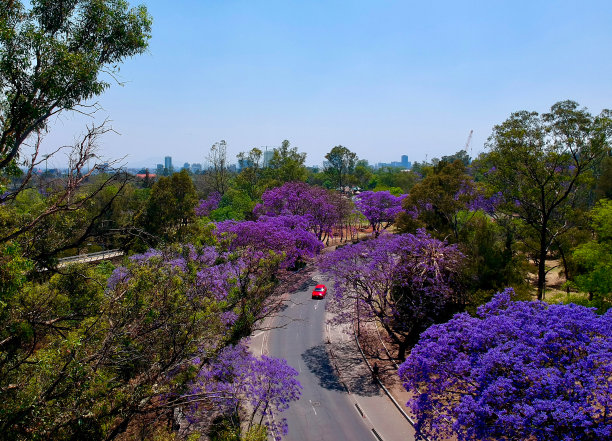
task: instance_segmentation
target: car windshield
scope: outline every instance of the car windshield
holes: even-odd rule
[[[315,291],[324,291],[324,288],[315,288]]]

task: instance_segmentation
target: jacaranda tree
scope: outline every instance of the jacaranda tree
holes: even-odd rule
[[[338,223],[340,215],[339,210],[327,190],[301,182],[288,182],[280,187],[268,189],[262,194],[262,203],[256,206],[254,210],[255,214],[268,216],[291,215],[305,216],[309,221],[309,228],[319,240],[323,240],[330,235],[334,226]]]
[[[285,419],[278,415],[289,408],[290,403],[299,399],[302,387],[297,380],[298,372],[283,360],[264,356],[258,358],[251,354],[243,344],[226,346],[215,358],[205,364],[200,357],[194,358],[193,363],[199,372],[183,399],[187,405],[186,410],[187,420],[193,424],[210,415],[212,405],[214,413],[229,420],[232,427],[240,427],[240,412],[246,413],[242,418],[247,432],[262,426],[279,441],[282,435],[288,435],[288,427]]]
[[[292,267],[305,257],[313,257],[322,250],[323,245],[309,229],[310,219],[303,216],[262,216],[256,221],[226,221],[218,223],[216,232],[222,237],[225,233],[230,241],[230,250],[248,247],[252,247],[259,250],[267,250],[284,256],[283,267],[288,268]]]
[[[355,206],[366,218],[369,222],[375,235],[378,236],[381,231],[385,230],[394,223],[396,217],[402,210],[402,200],[408,195],[397,196],[393,195],[388,191],[365,191],[356,196],[355,201]]]
[[[528,439],[548,441],[559,440],[609,440],[612,433],[612,387],[610,381],[612,373],[612,314],[599,315],[592,309],[574,305],[549,305],[542,302],[514,302],[510,301],[511,289],[507,289],[479,308],[476,318],[463,312],[444,324],[434,325],[421,335],[420,341],[398,371],[406,389],[414,394],[407,404],[418,418],[417,430],[435,439],[456,436],[458,440],[505,440]]]
[[[319,264],[320,270],[334,278],[334,288],[329,306],[340,318],[355,319],[355,314],[360,313],[362,317],[376,317],[390,337],[399,346],[398,358],[403,359],[407,348],[416,342],[420,333],[432,324],[446,319],[463,306],[465,300],[459,287],[459,275],[463,256],[454,245],[449,245],[428,235],[424,230],[419,230],[416,235],[393,235],[383,234],[376,238],[345,246],[323,257]]]

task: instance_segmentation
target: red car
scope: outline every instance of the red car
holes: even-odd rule
[[[327,292],[327,289],[325,285],[321,284],[318,284],[314,289],[312,293],[312,299],[324,299]]]

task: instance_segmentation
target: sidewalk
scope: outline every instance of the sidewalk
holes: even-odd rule
[[[414,421],[415,416],[411,413],[406,404],[412,395],[405,390],[398,375],[399,362],[397,360],[397,354],[393,344],[384,332],[380,332],[377,328],[376,322],[372,321],[361,321],[360,328],[359,342],[362,354],[366,359],[371,368],[375,362],[379,367],[379,379],[396,402],[401,406],[402,410],[408,417]]]
[[[368,426],[373,430],[374,439],[385,441],[401,441],[414,440],[414,429],[411,424],[398,409],[378,383],[373,382],[371,372],[358,346],[350,325],[343,325],[331,326],[327,325],[326,334],[328,341],[327,348],[341,381],[351,396],[356,408],[368,422]],[[389,375],[389,371],[381,367],[381,375]],[[405,404],[405,400],[397,402],[401,408]]]

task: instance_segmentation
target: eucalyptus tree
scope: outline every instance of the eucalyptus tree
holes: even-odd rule
[[[494,127],[493,132],[488,141],[487,165],[489,169],[485,174],[485,180],[493,192],[501,192],[504,202],[498,205],[497,210],[510,216],[519,218],[525,225],[529,236],[535,244],[533,254],[538,267],[537,281],[538,299],[543,299],[545,283],[547,257],[554,241],[571,228],[570,213],[577,205],[586,203],[585,192],[591,184],[592,171],[609,151],[612,132],[612,111],[604,110],[597,116],[592,116],[588,111],[572,101],[564,101],[554,104],[549,112],[541,115],[535,112],[521,111],[513,113],[506,121]]]
[[[51,116],[70,110],[88,111],[93,109],[83,104],[107,89],[113,81],[121,63],[127,58],[144,52],[148,46],[152,21],[144,5],[130,8],[128,2],[121,0],[35,0],[25,3],[18,0],[4,1],[0,13],[0,169],[7,167],[18,157],[23,144],[28,138],[37,133],[43,133]]]

